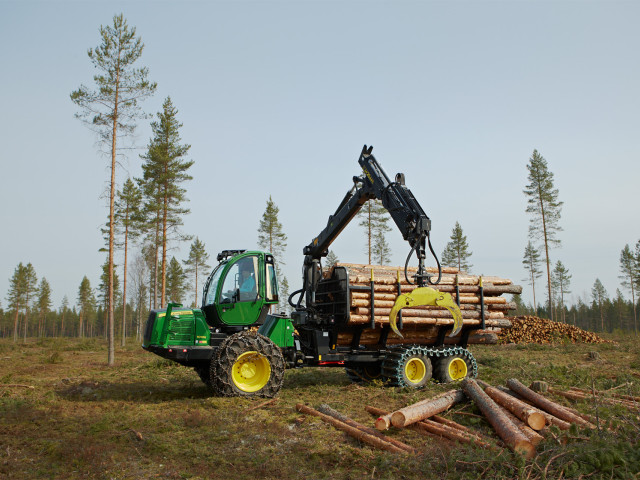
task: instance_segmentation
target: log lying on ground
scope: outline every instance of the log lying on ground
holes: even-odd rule
[[[462,388],[466,395],[473,400],[482,412],[496,432],[508,447],[516,452],[523,455],[528,459],[532,458],[535,454],[535,448],[516,425],[510,420],[500,408],[480,387],[473,379],[465,378],[462,382]]]
[[[484,392],[498,404],[503,407],[528,426],[535,430],[541,430],[546,424],[546,419],[540,412],[527,405],[524,405],[509,395],[479,380],[476,382],[483,388]]]
[[[523,434],[531,443],[535,448],[544,438],[535,430],[530,427],[517,417],[511,412],[503,406],[499,404],[497,404],[507,417],[513,422],[516,427],[518,427]]]
[[[432,399],[428,399],[403,408],[394,412],[391,418],[392,423],[396,428],[401,428],[434,415],[445,411],[455,404],[465,400],[465,396],[461,390],[454,390],[442,394]]]
[[[511,396],[518,402],[522,405],[523,408],[530,407],[535,409],[544,416],[546,421],[547,425],[553,425],[557,426],[560,430],[568,430],[570,427],[570,422],[568,422],[558,418],[544,410],[538,409],[525,399],[513,391],[506,387],[499,386],[495,388],[499,389],[498,390]]]
[[[364,432],[377,437],[383,440],[411,453],[415,453],[415,449],[412,447],[404,443],[390,437],[386,436],[379,431],[358,423],[335,410],[328,405],[323,404],[318,407],[318,411],[322,413],[330,416],[348,425],[356,428]]]
[[[608,395],[614,398],[617,398],[627,400],[634,402],[640,402],[640,396],[634,396],[614,393],[609,391],[601,391],[595,390],[595,391],[583,389],[575,387],[570,387],[570,391],[576,391],[591,395],[591,394],[595,393],[597,395],[602,396],[606,396]],[[628,384],[624,384],[613,388],[618,388],[630,385]]]
[[[562,391],[549,387],[549,392],[572,400],[581,401],[589,401],[595,397],[591,394],[575,391]],[[636,409],[640,408],[640,404],[633,401],[622,399],[608,398],[601,396],[596,396],[595,399],[599,402],[611,405],[617,405],[624,406],[631,409]]]
[[[319,417],[325,422],[330,424],[336,428],[345,432],[351,436],[367,444],[390,452],[407,454],[408,452],[380,438],[367,433],[355,427],[349,425],[328,415],[321,413],[310,407],[300,404],[296,404],[296,410],[303,413]]]
[[[463,430],[439,423],[429,419],[427,419],[411,424],[406,427],[413,430],[430,435],[434,435],[463,443],[474,443],[483,448],[495,448],[489,443],[483,440],[480,436],[468,431]],[[377,415],[381,418],[390,414],[383,410],[366,405],[365,410],[373,415]]]
[[[533,391],[521,383],[516,379],[511,379],[507,380],[507,385],[509,388],[523,397],[529,400],[538,407],[550,413],[556,417],[571,423],[575,423],[580,426],[595,429],[596,426],[569,411],[560,405]]]

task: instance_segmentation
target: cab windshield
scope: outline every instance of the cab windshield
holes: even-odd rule
[[[224,269],[225,262],[218,265],[212,274],[210,278],[205,287],[206,291],[205,290],[203,301],[203,305],[210,305],[215,303],[215,295],[220,278],[222,273]]]

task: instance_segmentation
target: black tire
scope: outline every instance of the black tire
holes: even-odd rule
[[[285,363],[280,349],[268,338],[255,332],[244,331],[233,335],[224,340],[219,347],[211,364],[210,376],[212,385],[217,394],[223,396],[262,397],[271,397],[276,396],[283,384],[285,368]]]
[[[382,365],[382,374],[385,380],[392,386],[406,387],[416,389],[424,387],[432,377],[432,363],[426,352],[420,346],[409,346],[407,347],[398,347],[390,350]]]
[[[434,379],[441,383],[449,383],[462,380],[472,374],[472,365],[470,364],[468,359],[461,355],[453,355],[436,359],[433,373]]]
[[[362,367],[345,367],[345,371],[350,380],[355,383],[369,382],[377,380],[382,379],[381,364],[373,364]]]

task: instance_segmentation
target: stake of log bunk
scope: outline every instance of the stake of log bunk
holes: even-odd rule
[[[506,415],[502,410],[480,387],[473,379],[465,378],[461,384],[464,393],[475,402],[493,428],[507,446],[517,453],[524,455],[528,459],[532,458],[535,454],[535,448],[533,445],[522,432]]]
[[[407,454],[408,451],[400,448],[376,436],[367,433],[355,427],[348,425],[341,421],[302,404],[296,404],[296,410],[302,413],[319,417],[323,421],[330,424],[336,428],[345,432],[351,436],[371,446],[395,453]]]

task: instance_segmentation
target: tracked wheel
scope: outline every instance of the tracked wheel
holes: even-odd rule
[[[432,358],[434,366],[433,373],[434,379],[441,383],[448,383],[462,380],[468,377],[475,378],[477,375],[477,365],[473,356],[469,351],[458,346],[452,354]]]
[[[246,331],[232,335],[221,344],[211,364],[210,376],[212,385],[217,394],[224,396],[262,397],[273,397],[278,393],[283,383],[285,368],[285,363],[280,349],[268,338],[255,332]]]
[[[419,346],[404,346],[402,347],[396,347],[390,350],[382,365],[382,374],[385,380],[392,386],[406,387],[418,389],[424,387],[430,379],[432,375],[432,364],[426,349]]]

